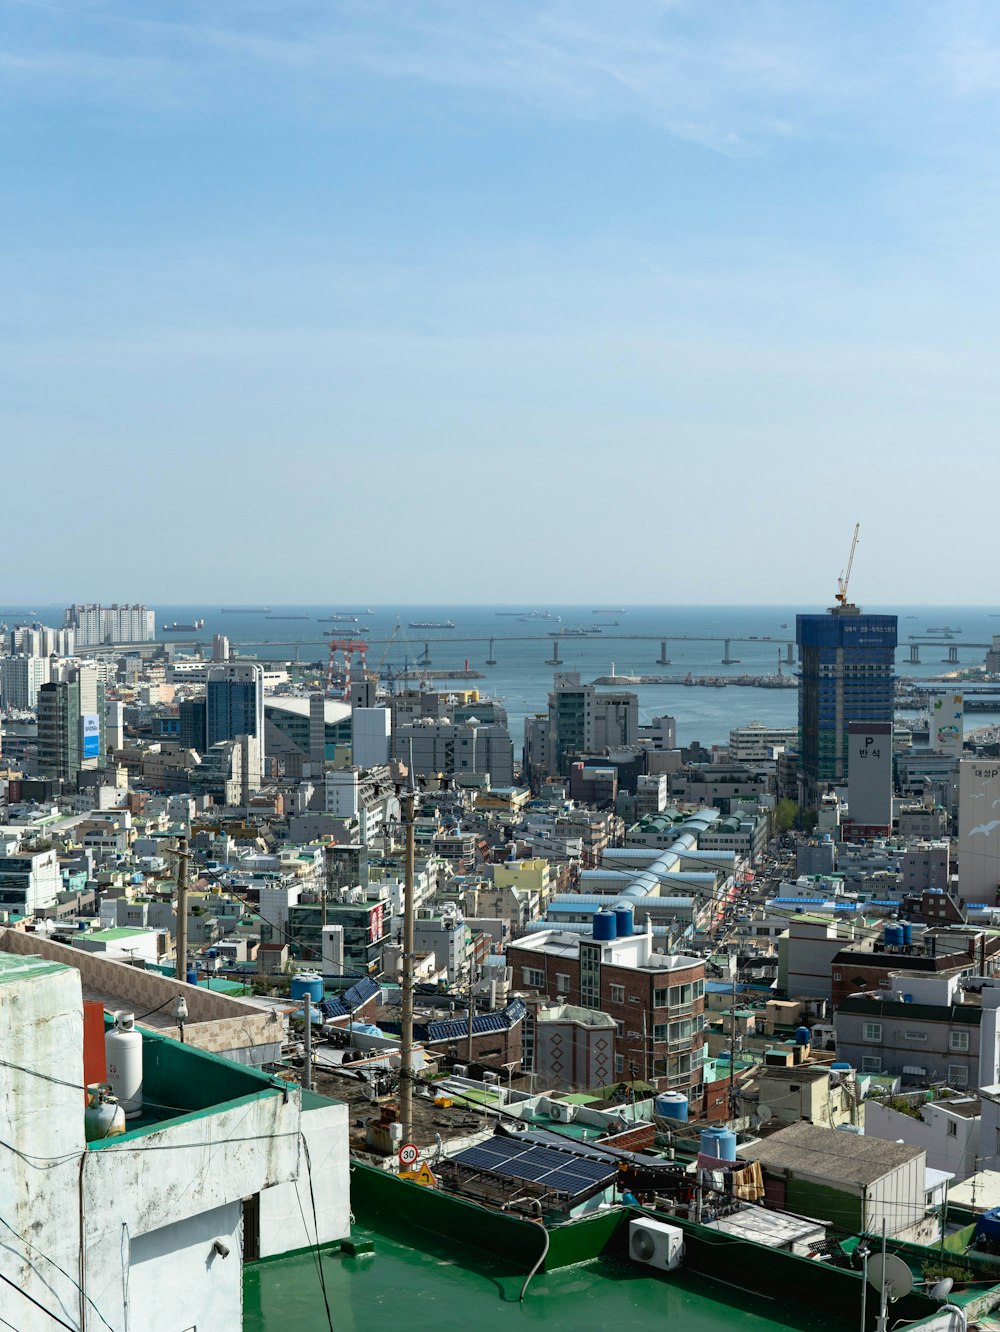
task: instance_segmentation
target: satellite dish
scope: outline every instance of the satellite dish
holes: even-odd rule
[[[762,1123],[768,1122],[773,1116],[773,1110],[768,1104],[759,1104],[756,1111],[759,1121]]]
[[[913,1286],[913,1275],[908,1265],[896,1255],[888,1255],[876,1254],[869,1259],[867,1267],[867,1280],[891,1302],[897,1301],[909,1294]]]
[[[954,1282],[952,1278],[946,1277],[937,1282],[928,1293],[933,1299],[943,1300],[950,1294],[954,1286]]]

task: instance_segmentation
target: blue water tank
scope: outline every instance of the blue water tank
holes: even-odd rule
[[[884,931],[884,942],[887,947],[900,947],[903,943],[903,930],[901,926],[897,924],[886,924]]]
[[[722,1161],[733,1162],[736,1158],[736,1134],[730,1130],[720,1127],[712,1127],[702,1130],[700,1141],[700,1151],[702,1155],[715,1157]]]
[[[601,909],[593,916],[593,935],[594,939],[602,942],[615,940],[617,933],[617,923],[615,913],[605,909]]]
[[[290,991],[292,1000],[303,1000],[308,993],[313,1003],[319,1003],[323,998],[324,990],[322,977],[315,973],[303,972],[292,977]]]
[[[634,920],[632,908],[625,906],[616,906],[614,910],[616,925],[617,937],[621,938],[630,937],[634,932]]]
[[[689,1103],[687,1097],[682,1093],[674,1091],[670,1091],[656,1095],[654,1102],[654,1113],[660,1117],[684,1122],[688,1120]]]
[[[906,947],[912,944],[913,931],[911,923],[907,921],[901,923],[901,927],[903,934],[903,943]]]
[[[977,1239],[983,1237],[994,1242],[1000,1240],[1000,1207],[995,1207],[985,1211],[977,1218],[975,1235]]]
[[[195,985],[198,983],[198,973],[196,967],[187,967],[186,977],[187,983]]]
[[[216,958],[218,955],[218,951],[213,948],[209,948],[206,952],[207,958]]]
[[[88,922],[85,920],[79,920],[77,923],[77,927],[78,931],[86,931],[88,928]]]
[[[809,1045],[811,1037],[809,1028],[804,1026],[799,1026],[795,1032],[795,1043],[799,1045]]]
[[[854,1067],[848,1062],[835,1062],[830,1065],[832,1070],[849,1071]]]

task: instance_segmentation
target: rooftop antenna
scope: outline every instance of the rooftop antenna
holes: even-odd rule
[[[859,535],[860,522],[855,525],[848,561],[845,570],[838,579],[838,589],[834,599],[842,606],[847,605],[848,589],[852,567]]]

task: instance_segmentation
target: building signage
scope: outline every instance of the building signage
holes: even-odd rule
[[[82,758],[87,759],[100,757],[100,720],[98,714],[84,714],[81,719],[82,725]]]
[[[370,915],[370,935],[369,942],[373,944],[381,940],[384,933],[384,905],[380,903],[374,906]]]

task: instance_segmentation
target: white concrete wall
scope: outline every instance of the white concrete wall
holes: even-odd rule
[[[132,1246],[141,1236],[167,1229],[183,1243],[175,1264],[175,1280],[182,1280],[189,1239],[201,1234],[199,1217],[240,1202],[270,1186],[296,1178],[299,1162],[299,1097],[292,1093],[286,1102],[282,1096],[266,1097],[174,1124],[134,1140],[116,1143],[86,1153],[83,1182],[86,1223],[85,1263],[88,1292],[116,1332],[137,1332],[134,1319],[126,1324],[125,1291],[122,1279],[122,1237]],[[205,1322],[205,1327],[239,1328],[239,1322]],[[196,1316],[176,1327],[202,1326],[202,1319]],[[239,1267],[236,1249],[226,1262]],[[221,1299],[222,1285],[212,1298]]]
[[[126,1332],[189,1332],[193,1328],[205,1327],[215,1332],[242,1332],[242,1205],[237,1201],[131,1238],[124,1237],[128,1259]],[[215,1251],[212,1244],[219,1238],[230,1250],[225,1257]]]
[[[315,1198],[319,1244],[327,1244],[348,1236],[350,1228],[350,1197],[348,1137],[350,1111],[347,1105],[336,1104],[308,1111],[301,1118],[302,1133],[308,1143],[311,1163],[312,1191]],[[317,1230],[314,1224],[305,1151],[301,1149],[298,1179],[265,1189],[260,1196],[260,1253],[263,1258],[313,1246],[317,1241]]]
[[[924,1148],[927,1154],[927,1164],[930,1168],[949,1172],[955,1175],[955,1182],[961,1182],[975,1171],[980,1133],[979,1118],[968,1118],[947,1112],[947,1108],[930,1103],[923,1108],[924,1117],[918,1120],[869,1098],[865,1103],[865,1135],[891,1142],[902,1141],[907,1144]],[[956,1127],[954,1136],[947,1131],[952,1123]]]
[[[0,1175],[0,1215],[12,1230],[1,1227],[0,1260],[0,1315],[20,1332],[50,1332],[58,1324],[20,1295],[22,1290],[74,1328],[81,1325],[81,1297],[77,1287],[79,1244],[79,1156],[85,1150],[82,1093],[74,1087],[47,1080],[37,1074],[45,1072],[68,1083],[83,1084],[81,983],[79,973],[67,967],[48,971],[38,959],[1,956],[4,966],[0,994],[0,1042],[3,1059],[24,1069],[0,1068],[0,1140],[14,1144],[23,1156],[4,1149]]]

